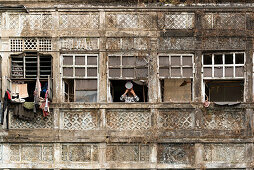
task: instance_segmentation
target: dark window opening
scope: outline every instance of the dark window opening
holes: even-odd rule
[[[162,102],[190,102],[192,99],[192,80],[190,79],[162,79],[161,82],[161,90]]]
[[[244,81],[242,80],[212,80],[208,81],[205,81],[205,90],[206,100],[208,99],[209,101],[214,102],[239,102],[243,101],[244,87]]]
[[[208,55],[204,55],[203,59],[204,61],[203,60],[204,65],[212,65],[212,55],[210,54],[206,54]]]
[[[235,56],[235,64],[244,64],[244,53],[236,53]]]
[[[223,58],[221,54],[216,55],[218,54],[214,55],[214,64],[223,64]]]
[[[225,54],[225,64],[233,64],[233,54]]]
[[[123,102],[119,100],[122,94],[123,95],[126,90],[125,83],[126,85],[127,80],[110,80],[111,89],[111,93],[112,101],[115,102]],[[148,100],[148,88],[146,83],[142,81],[134,80],[132,81],[131,81],[133,85],[133,89],[138,97],[139,97],[139,102],[147,102]]]

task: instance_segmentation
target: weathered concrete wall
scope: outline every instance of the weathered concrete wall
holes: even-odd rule
[[[22,8],[14,10],[4,9],[0,16],[1,54],[2,60],[2,93],[6,90],[11,69],[10,54],[17,54],[23,51],[37,51],[47,54],[51,54],[53,58],[53,89],[54,93],[50,116],[44,118],[39,113],[33,121],[25,121],[15,118],[11,109],[9,120],[9,131],[4,128],[0,130],[0,168],[11,169],[178,169],[253,169],[253,163],[253,82],[252,65],[253,49],[253,8],[243,4],[238,7],[209,6],[205,8],[197,6],[173,7],[160,6],[151,4],[147,7],[143,6],[117,6],[113,3],[102,7],[95,7],[88,3],[79,3],[75,4],[55,2],[44,3],[27,1],[19,3],[26,5],[28,11]],[[203,105],[203,92],[202,52],[220,52],[223,51],[244,51],[246,56],[244,71],[244,92],[245,98],[242,104],[234,106],[219,106],[212,104],[206,109]],[[147,56],[148,62],[148,90],[149,102],[132,104],[118,103],[110,103],[108,65],[108,55],[124,55]],[[62,81],[63,75],[61,54],[87,54],[98,54],[99,58],[98,71],[98,103],[64,103]],[[192,85],[192,101],[184,103],[161,103],[160,79],[166,78],[159,75],[159,65],[158,54],[194,54]]]

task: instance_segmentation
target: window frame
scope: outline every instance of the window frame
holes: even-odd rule
[[[88,102],[91,103],[97,103],[99,98],[99,93],[98,95],[99,89],[98,91],[99,83],[99,61],[99,54],[89,53],[82,54],[80,53],[76,54],[70,53],[64,53],[60,55],[61,63],[60,61],[61,66],[61,70],[62,94],[63,94],[62,97],[63,97],[62,101],[65,102],[65,94],[66,96],[65,89],[65,81],[63,80],[73,80],[73,102],[71,103],[79,103],[75,101],[76,97],[76,81],[74,80],[96,80],[97,82],[96,90],[97,94],[96,102]],[[76,65],[75,60],[76,62],[75,58],[76,56],[80,56],[85,57],[85,64],[83,65]],[[85,76],[76,76],[75,73],[75,68],[85,68]],[[71,56],[73,57],[72,62],[73,62],[72,65],[64,65],[64,56]],[[96,74],[98,76],[88,76],[87,73],[88,68],[95,68],[97,69]],[[97,64],[95,65],[88,65],[88,59],[86,59],[90,56],[96,57],[96,60]],[[71,68],[73,69],[72,76],[64,76],[64,68]],[[95,91],[93,90],[80,90],[83,91]],[[69,100],[66,102],[70,102]]]

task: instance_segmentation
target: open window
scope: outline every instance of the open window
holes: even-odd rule
[[[98,62],[98,55],[94,54],[64,54],[63,56],[62,54],[63,66],[62,68],[63,72],[63,81],[64,97],[64,101],[67,102],[97,102],[97,92]]]
[[[225,52],[221,53],[207,53],[203,54],[203,75],[204,79],[203,90],[204,100],[215,102],[239,102],[243,101],[244,91],[244,76],[245,54],[242,52]]]
[[[110,91],[111,101],[114,102],[120,102],[120,98],[122,94],[123,95],[126,90],[125,83],[129,81],[131,81],[133,85],[133,89],[135,93],[139,98],[139,102],[147,102],[148,100],[148,85],[147,81],[148,77],[148,61],[147,56],[125,55],[109,55],[108,65],[109,71],[108,76],[109,74],[109,81]]]
[[[161,86],[161,91],[162,101],[165,102],[190,102],[192,99],[192,90],[193,68],[193,55],[191,54],[160,54],[159,57],[159,74]]]
[[[39,78],[41,85],[42,90],[41,95],[44,99],[45,95],[46,89],[50,88],[49,100],[50,99],[52,99],[52,59],[51,55],[38,53],[39,52],[26,52],[19,54],[11,55],[11,87],[12,95],[13,97],[22,98],[26,100],[28,102],[34,101],[34,93],[37,76]]]

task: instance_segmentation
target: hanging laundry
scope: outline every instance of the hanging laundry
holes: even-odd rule
[[[4,115],[6,114],[4,114],[7,108],[6,116],[6,120],[7,128],[8,130],[8,123],[9,111],[9,107],[8,109],[11,100],[11,96],[9,91],[7,90],[5,93],[4,97],[3,110],[0,112],[1,116],[0,115],[1,121],[1,125],[3,125],[4,121]]]
[[[39,80],[39,77],[37,77],[35,88],[34,95],[34,102],[35,104],[39,104],[40,98],[39,100],[40,96],[41,88],[41,84]]]
[[[18,85],[19,91],[19,98],[24,98],[29,97],[27,89],[27,84],[20,84]]]

